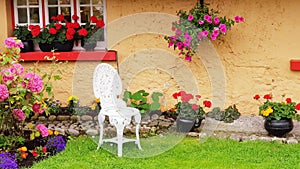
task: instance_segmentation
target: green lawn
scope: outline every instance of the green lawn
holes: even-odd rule
[[[174,139],[179,137],[183,138],[183,136],[177,135],[171,135],[166,137],[156,137],[142,140],[143,151],[139,151],[133,143],[125,143],[123,155],[126,157],[119,158],[116,154],[116,146],[112,146],[108,143],[105,143],[104,148],[96,151],[97,144],[90,138],[80,137],[69,141],[67,145],[67,149],[53,157],[47,159],[36,164],[31,168],[36,169],[104,169],[108,168],[119,169],[140,169],[144,168],[151,169],[183,169],[195,168],[214,169],[228,169],[232,168],[241,169],[253,169],[257,168],[272,169],[300,169],[300,144],[289,145],[276,142],[262,142],[256,141],[242,142],[238,142],[231,140],[225,140],[211,139],[199,140],[199,138]],[[176,140],[180,142],[175,147]],[[144,157],[142,158],[132,158],[134,157]]]

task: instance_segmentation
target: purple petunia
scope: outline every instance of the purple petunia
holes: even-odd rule
[[[17,165],[16,155],[14,155],[10,153],[1,153],[0,156],[0,168],[3,169],[18,169],[18,163]]]

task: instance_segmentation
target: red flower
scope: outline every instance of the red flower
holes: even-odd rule
[[[47,148],[45,147],[43,147],[42,150],[45,154],[47,152]]]
[[[295,106],[296,110],[300,110],[300,103],[299,103]]]
[[[55,35],[57,32],[58,31],[54,28],[50,28],[49,31],[50,34]]]
[[[268,99],[266,100],[272,99],[272,95],[268,94],[266,94],[265,96],[264,94],[264,99]]]
[[[76,32],[74,28],[71,28],[67,29],[67,34],[74,35]]]
[[[39,154],[35,151],[33,151],[31,152],[34,157],[37,157],[38,155]]]
[[[193,104],[192,107],[192,109],[196,111],[198,108],[199,110],[199,105],[195,104]]]
[[[289,103],[291,103],[292,102],[291,98],[286,98],[286,102]]]
[[[74,14],[72,17],[73,20],[77,21],[79,18],[78,16]]]
[[[213,104],[209,101],[205,100],[203,102],[204,106],[210,108],[212,105]]]
[[[257,93],[253,98],[256,100],[260,99],[260,97]]]
[[[174,99],[177,99],[179,97],[179,93],[175,93],[172,95]]]
[[[58,14],[60,15],[57,15],[56,19],[57,17],[57,21],[62,21],[60,22],[64,21],[64,15],[62,14]]]
[[[55,26],[56,30],[60,30],[62,28],[62,24],[56,23]]]
[[[35,37],[39,35],[40,33],[40,29],[33,29],[31,32],[32,36]]]
[[[195,95],[196,98],[200,99],[202,97],[199,95]]]
[[[66,25],[67,28],[73,28],[73,23],[69,22],[67,22]]]
[[[73,24],[73,28],[77,29],[81,26],[80,25],[78,22],[74,22]]]
[[[181,93],[181,98],[182,102],[189,102],[192,98],[193,100],[193,95],[191,94]]]
[[[96,16],[92,16],[91,15],[90,20],[92,23],[96,23],[98,20]]]
[[[84,37],[88,35],[88,33],[86,29],[84,28],[83,28],[79,30],[78,33],[79,36],[83,36]]]
[[[66,35],[67,40],[71,40],[75,37],[74,36],[70,34],[66,34]]]
[[[105,25],[103,20],[99,20],[96,22],[96,26],[100,28],[103,28]]]
[[[53,21],[57,21],[57,17],[56,16],[52,16],[51,19]]]

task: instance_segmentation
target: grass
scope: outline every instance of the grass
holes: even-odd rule
[[[170,135],[164,138],[156,137],[149,139],[142,139],[143,151],[139,151],[133,143],[126,143],[123,152],[124,157],[120,158],[116,156],[116,146],[112,146],[108,143],[105,143],[103,149],[95,151],[97,146],[93,139],[81,137],[69,141],[66,150],[53,157],[49,158],[34,165],[32,169],[94,169],[140,169],[144,168],[151,169],[163,168],[172,169],[199,169],[203,168],[208,169],[263,169],[295,169],[300,168],[300,144],[286,144],[275,142],[262,142],[258,141],[238,142],[231,140],[222,140],[209,138],[201,141],[197,138],[187,138],[181,139],[182,135]],[[144,157],[142,158],[132,158],[134,157]],[[180,142],[175,146],[176,142]]]

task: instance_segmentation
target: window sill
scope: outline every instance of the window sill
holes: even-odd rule
[[[80,51],[60,52],[54,52],[54,56],[55,56],[57,60],[62,61],[100,61],[98,60],[105,61],[116,61],[117,59],[117,51],[111,50],[107,50],[109,51]],[[52,56],[52,54],[51,52],[47,52],[35,51],[36,52],[31,52],[21,53],[20,55],[20,59],[24,61],[47,61],[49,60],[45,59],[45,56]]]

